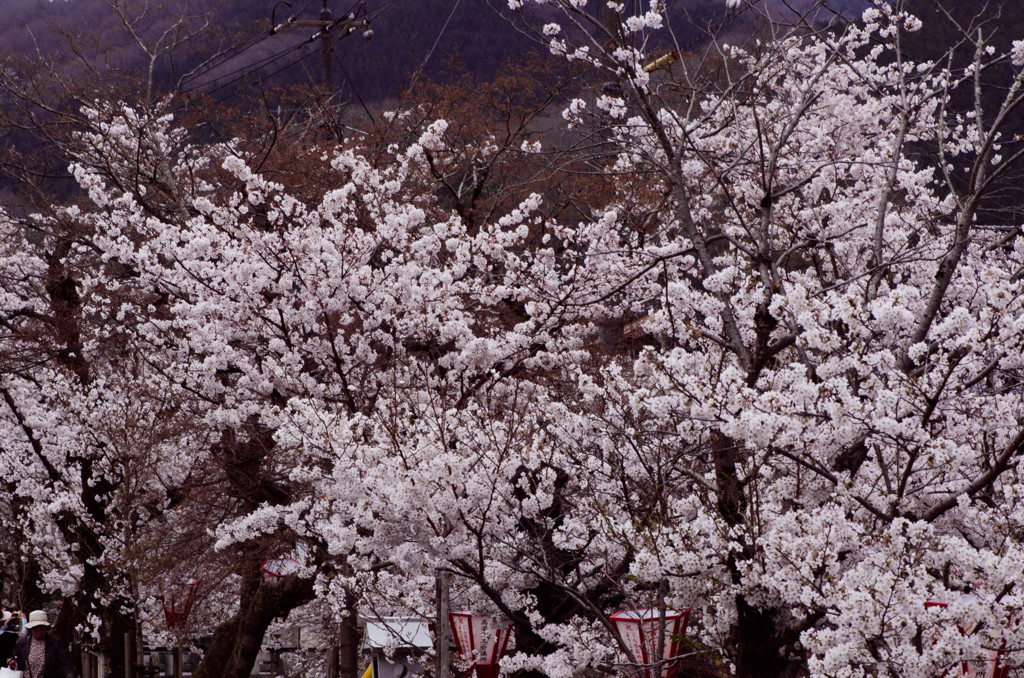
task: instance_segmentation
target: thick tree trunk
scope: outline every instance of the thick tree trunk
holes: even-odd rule
[[[131,652],[125,652],[126,634],[134,632],[133,605],[131,601],[115,595],[106,605],[98,608],[90,604],[92,592],[104,590],[98,582],[102,577],[95,568],[88,567],[82,581],[80,592],[75,598],[65,600],[52,626],[52,633],[63,642],[72,666],[78,675],[82,674],[83,651],[92,645],[86,644],[78,629],[82,621],[93,614],[100,619],[100,638],[99,649],[103,651],[107,659],[108,674],[120,678],[126,675],[126,656],[131,664]]]
[[[274,619],[311,600],[313,596],[313,579],[300,579],[293,576],[277,578],[271,581],[262,581],[259,565],[248,567],[243,579],[241,606],[237,614],[216,628],[211,646],[197,669],[193,674],[193,678],[248,678],[257,659],[267,629]]]
[[[741,595],[736,597],[737,619],[733,631],[731,652],[736,665],[736,675],[746,678],[780,678],[790,674],[788,658],[784,654],[779,631],[776,627],[772,609],[757,609]],[[717,508],[723,520],[731,527],[746,523],[747,502],[738,472],[740,446],[730,438],[720,435],[712,443],[717,485]],[[734,583],[741,584],[739,561],[753,557],[748,545],[740,553],[730,557],[729,563]]]
[[[736,648],[735,653],[736,675],[748,678],[780,678],[787,674],[788,660],[782,655],[781,648],[775,638],[775,626],[770,611],[760,610],[750,605],[743,596],[738,596],[736,602],[738,616],[736,630]]]
[[[204,656],[194,675],[198,677],[205,677],[219,676],[224,669],[228,666],[240,622],[240,613],[217,626],[209,649]]]
[[[104,627],[102,631],[102,646],[106,651],[108,671],[108,675],[115,676],[123,676],[134,675],[135,656],[133,650],[131,639],[135,629],[134,619],[117,611],[121,607],[120,600],[109,606],[109,612],[104,621]]]
[[[355,597],[350,591],[346,591],[345,602],[347,613],[341,624],[338,642],[338,678],[359,678],[358,668],[360,635],[358,627],[358,621],[357,602]]]

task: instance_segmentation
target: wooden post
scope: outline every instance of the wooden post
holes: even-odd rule
[[[450,640],[450,624],[449,620],[450,598],[450,582],[448,572],[437,572],[435,584],[436,599],[435,642],[435,678],[449,678],[449,672],[450,660],[449,656]]]
[[[183,651],[182,649],[180,636],[174,651],[174,655],[173,659],[174,663],[174,673],[173,671],[174,678],[182,678]]]
[[[322,0],[322,8],[320,18],[323,25],[321,40],[321,47],[322,75],[325,94],[329,97],[332,92],[332,66],[331,62],[332,54],[332,43],[330,31],[332,16],[331,12],[328,6],[328,0]]]
[[[123,646],[124,656],[124,674],[125,678],[135,678],[135,649],[134,651],[135,642],[134,633],[130,631],[124,633],[124,642]]]
[[[330,647],[327,651],[326,670],[326,678],[338,678],[338,660],[337,658],[338,654],[335,647]]]
[[[601,23],[607,34],[605,37],[611,43],[608,51],[612,51],[620,43],[622,34],[622,24],[620,15],[606,3],[601,5]]]
[[[359,658],[359,645],[361,638],[359,629],[358,608],[358,600],[352,591],[346,589],[344,598],[346,611],[340,625],[336,639],[337,646],[336,650],[337,678],[359,678],[358,666]]]

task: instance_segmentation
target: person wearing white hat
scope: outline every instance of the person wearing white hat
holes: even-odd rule
[[[74,674],[61,640],[47,632],[50,626],[46,612],[42,610],[36,610],[31,612],[24,626],[29,632],[17,641],[13,657],[8,662],[9,667],[22,671],[26,678],[74,678]]]

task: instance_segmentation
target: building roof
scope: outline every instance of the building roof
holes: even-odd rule
[[[364,647],[375,650],[390,646],[401,648],[427,649],[433,647],[433,641],[428,622],[422,620],[398,617],[385,617],[365,619]]]

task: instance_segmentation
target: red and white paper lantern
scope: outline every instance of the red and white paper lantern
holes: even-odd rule
[[[961,662],[961,668],[960,675],[966,678],[1008,678],[1010,667],[1002,665],[1000,660],[1003,653],[998,650],[990,649],[984,660],[984,668],[980,669],[974,663],[966,661]],[[941,600],[930,600],[925,603],[925,608],[937,608],[944,609],[948,607],[948,603]],[[964,635],[971,635],[976,628],[966,628],[958,626],[959,632]],[[961,600],[977,600],[976,596],[968,594],[961,596]]]
[[[471,669],[475,671],[477,678],[497,678],[499,671],[498,662],[505,652],[511,633],[511,625],[501,625],[486,617],[475,615],[467,611],[455,611],[448,613],[458,653],[462,659],[471,663]]]
[[[637,672],[647,678],[655,678],[657,665],[661,667],[660,674],[661,678],[674,678],[679,672],[680,664],[677,659],[680,655],[690,612],[689,608],[679,611],[665,609],[664,622],[663,657],[658,654],[661,618],[661,610],[654,608],[636,610],[629,610],[616,613],[609,617],[626,647],[630,650],[634,658],[642,665]]]

